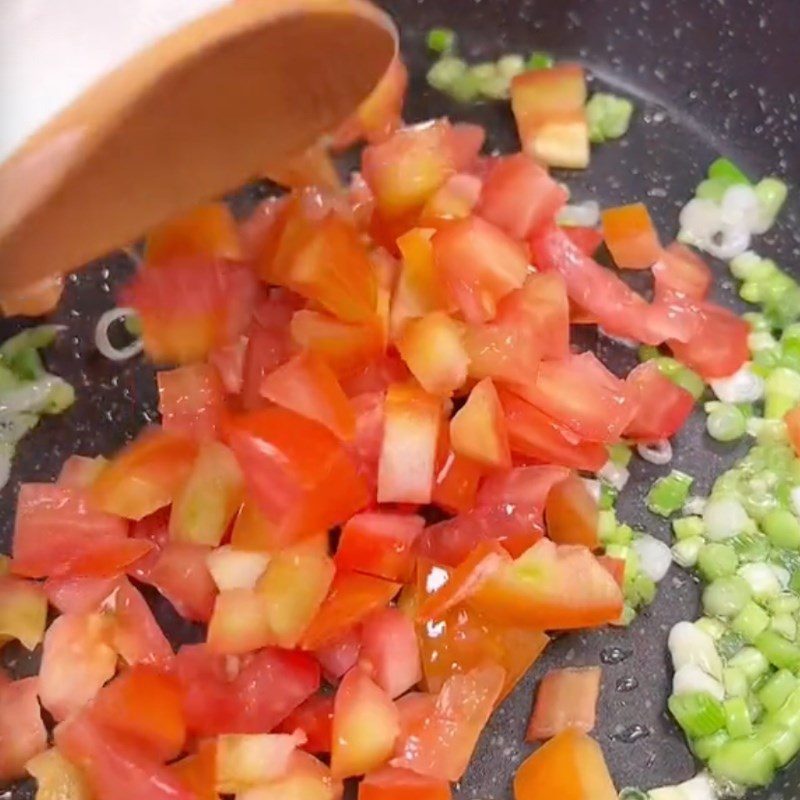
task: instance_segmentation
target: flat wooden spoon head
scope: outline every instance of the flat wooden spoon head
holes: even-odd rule
[[[396,33],[388,17],[364,0],[239,0],[214,11],[155,44],[100,81],[25,143],[0,169],[0,291],[14,289],[50,275],[70,270],[138,237],[149,228],[199,202],[219,196],[263,172],[264,168],[303,150],[351,114],[377,84],[397,51]]]

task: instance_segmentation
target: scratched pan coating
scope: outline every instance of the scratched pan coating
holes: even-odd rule
[[[717,154],[727,154],[754,176],[778,173],[796,185],[800,169],[798,121],[800,14],[795,0],[528,0],[388,0],[385,5],[401,26],[404,52],[413,76],[406,117],[414,121],[445,114],[487,125],[490,149],[508,150],[518,146],[507,104],[461,107],[425,87],[424,75],[430,60],[424,48],[424,32],[437,25],[457,28],[464,53],[473,60],[492,59],[504,53],[538,49],[584,62],[600,84],[634,97],[638,109],[630,132],[623,141],[596,148],[587,173],[565,175],[577,199],[596,198],[606,205],[645,199],[665,238],[675,233],[678,211]],[[697,615],[699,591],[695,579],[674,566],[661,586],[655,603],[628,630],[608,630],[564,636],[554,643],[491,720],[456,796],[464,800],[506,800],[515,770],[531,749],[522,742],[535,684],[550,667],[604,663],[597,737],[605,752],[617,785],[650,787],[689,779],[696,769],[676,726],[664,711],[670,684],[665,639],[674,622]],[[49,368],[75,384],[79,398],[68,415],[43,421],[21,446],[9,486],[0,493],[0,547],[9,550],[18,482],[52,479],[69,453],[111,453],[157,415],[153,370],[140,359],[120,366],[101,358],[91,344],[95,321],[112,303],[115,290],[132,269],[125,256],[105,259],[71,280],[55,319],[69,328],[47,355]],[[700,414],[677,437],[673,466],[695,475],[697,491],[708,491],[713,478],[744,452],[746,446],[714,444],[705,434]],[[644,511],[642,498],[653,479],[667,470],[637,460],[619,506],[620,517],[667,541],[669,525]],[[799,202],[793,193],[776,229],[758,242],[758,249],[794,272],[800,264]],[[623,372],[633,364],[633,353],[582,329],[580,343],[593,347],[613,369]],[[800,762],[796,762],[766,791],[750,795],[757,800],[800,800]],[[174,643],[198,640],[200,632],[174,615],[167,603],[148,595]],[[34,673],[36,660],[7,647],[1,659],[18,676]],[[236,210],[244,211],[269,188],[252,186],[234,199]],[[739,309],[731,282],[724,278],[715,285],[717,300]],[[34,793],[30,782],[0,793],[0,800],[29,800]],[[13,320],[0,320],[0,341],[19,329]]]

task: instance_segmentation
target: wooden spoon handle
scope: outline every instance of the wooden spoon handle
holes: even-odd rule
[[[379,81],[397,51],[396,31],[388,17],[364,0],[241,0],[222,7],[156,44],[101,81],[32,138],[0,168],[0,291],[18,288],[49,275],[65,272],[131,241],[151,227],[203,200],[214,198],[259,174],[264,166],[301,151],[352,113]]]

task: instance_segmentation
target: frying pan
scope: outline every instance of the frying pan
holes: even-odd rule
[[[596,198],[605,205],[645,199],[665,239],[676,232],[677,214],[715,156],[728,155],[754,177],[773,172],[794,181],[800,173],[800,62],[797,56],[800,22],[796,0],[385,0],[384,5],[396,18],[403,34],[403,51],[413,76],[406,117],[411,122],[442,114],[487,125],[490,149],[518,148],[508,104],[460,106],[427,88],[423,77],[429,63],[423,37],[430,27],[443,25],[457,29],[464,54],[472,60],[494,59],[502,53],[548,50],[560,58],[579,59],[589,67],[596,87],[609,87],[636,99],[636,118],[625,140],[596,148],[588,172],[565,175],[577,199]],[[531,749],[523,740],[535,684],[546,671],[557,666],[604,664],[597,737],[605,752],[617,786],[652,787],[688,779],[697,770],[678,730],[664,709],[671,679],[665,641],[672,624],[699,614],[699,587],[694,577],[674,566],[660,587],[656,602],[629,627],[563,636],[552,645],[491,720],[456,796],[464,800],[506,800],[515,770]],[[133,268],[126,256],[107,257],[69,280],[56,320],[70,327],[48,353],[49,368],[74,383],[79,397],[74,407],[63,417],[46,419],[22,443],[9,485],[0,493],[0,550],[10,548],[16,490],[20,481],[51,480],[69,453],[109,453],[131,438],[142,425],[158,418],[152,367],[139,360],[119,366],[100,357],[91,344],[97,316],[114,305],[114,292]],[[698,412],[677,438],[673,466],[696,476],[695,491],[707,493],[715,476],[744,454],[748,444],[721,445],[705,435],[702,415]],[[622,519],[668,541],[669,525],[645,511],[642,498],[655,478],[669,469],[634,460],[631,482],[617,505]],[[795,190],[775,229],[757,242],[758,247],[800,278],[800,204]],[[577,333],[581,345],[593,347],[611,368],[623,372],[632,366],[636,354],[584,328]],[[753,800],[800,800],[800,761],[794,762],[768,790],[751,794]],[[198,640],[201,632],[178,618],[165,601],[150,593],[158,617],[175,643]],[[18,677],[34,673],[36,660],[9,646],[2,651],[2,660]],[[272,187],[250,186],[231,200],[241,214]],[[742,311],[732,282],[724,277],[716,283],[716,299]],[[35,795],[30,781],[0,794],[0,800],[27,800]],[[0,341],[21,328],[14,320],[0,320]]]

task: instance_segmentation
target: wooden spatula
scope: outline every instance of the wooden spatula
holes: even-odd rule
[[[364,0],[235,0],[191,23],[137,55],[89,89],[79,99],[44,126],[0,166],[0,292],[28,285],[45,276],[67,271],[135,239],[152,226],[204,200],[216,197],[261,173],[265,166],[302,151],[349,115],[379,81],[397,50],[396,33],[388,17]]]

